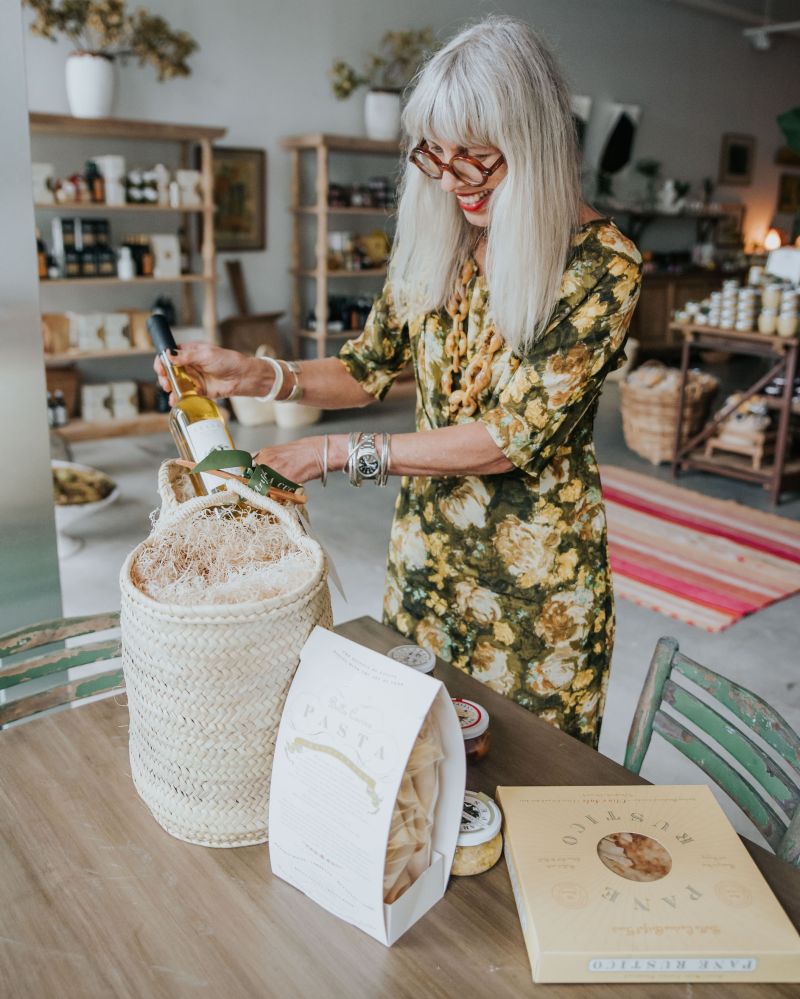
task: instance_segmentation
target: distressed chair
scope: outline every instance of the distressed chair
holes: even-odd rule
[[[629,733],[624,763],[626,768],[638,774],[655,731],[700,767],[737,805],[752,821],[779,857],[796,866],[800,864],[800,738],[771,706],[749,690],[702,666],[680,653],[676,639],[662,637],[656,646]],[[681,684],[679,680],[687,680],[703,690],[735,717],[734,723]],[[751,779],[742,775],[713,748],[712,742],[723,749],[745,769]],[[781,763],[767,753],[750,737],[753,732],[779,755]],[[702,736],[688,728],[675,717],[680,716],[692,723]],[[789,818],[788,822],[780,815],[775,805]],[[672,713],[664,712],[662,705],[668,705]]]
[[[120,662],[120,638],[89,641],[67,648],[63,644],[66,639],[92,635],[119,627],[119,613],[106,614],[60,619],[0,635],[0,728],[23,719],[29,719],[53,708],[66,707],[93,695],[125,688]],[[84,669],[89,666],[111,660],[117,660],[110,668]],[[80,677],[71,677],[68,671],[83,667]]]

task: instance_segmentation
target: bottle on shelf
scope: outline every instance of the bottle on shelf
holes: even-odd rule
[[[58,427],[66,426],[69,421],[68,411],[62,390],[56,390],[53,399],[53,426]]]
[[[39,280],[48,278],[47,252],[46,247],[42,239],[40,229],[37,227],[35,231],[36,236],[37,254],[38,274]]]
[[[47,397],[47,411],[48,427],[53,428],[55,425],[55,400],[52,392],[48,390]]]
[[[173,363],[172,351],[178,349],[166,317],[156,312],[151,315],[147,322],[148,331],[169,380],[175,402],[170,414],[170,429],[178,451],[182,458],[198,463],[216,448],[231,449],[235,447],[222,412],[214,401],[198,392],[198,387],[190,375],[181,367]],[[224,486],[223,481],[216,476],[208,473],[190,476],[198,495],[206,495]],[[240,476],[244,470],[240,467],[233,467],[226,470]]]
[[[132,280],[135,276],[135,269],[131,249],[128,245],[123,245],[119,251],[116,268],[118,278],[125,280]]]

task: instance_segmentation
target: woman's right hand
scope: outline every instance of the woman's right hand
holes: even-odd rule
[[[190,342],[180,347],[172,357],[175,364],[181,367],[195,380],[199,392],[211,398],[228,397],[232,395],[263,395],[269,390],[269,366],[236,351],[201,342]],[[171,388],[160,358],[156,357],[153,366],[161,386],[168,393]],[[175,404],[171,396],[170,403]]]

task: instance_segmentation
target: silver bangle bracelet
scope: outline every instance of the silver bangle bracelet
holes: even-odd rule
[[[288,402],[300,400],[304,394],[299,378],[300,370],[299,364],[293,360],[283,362],[294,377],[294,383],[289,395],[284,401]]]
[[[323,488],[327,486],[329,451],[329,435],[325,434],[323,440],[323,466],[321,479],[321,483]]]
[[[272,386],[268,392],[262,396],[256,396],[256,401],[263,402],[271,402],[275,401],[283,386],[284,376],[284,371],[282,365],[273,358],[266,356],[261,356],[257,358],[267,363],[272,367],[274,375],[274,381]]]
[[[346,459],[342,470],[348,477],[350,484],[355,487],[360,487],[365,478],[359,467],[359,461],[363,447],[367,461],[372,455],[373,465],[366,477],[379,486],[387,486],[389,474],[391,435],[386,433],[381,434],[381,440],[380,451],[375,444],[375,434],[350,433],[348,440],[348,450]],[[377,472],[373,471],[376,457],[378,464]]]

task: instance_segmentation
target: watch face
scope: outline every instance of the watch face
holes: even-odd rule
[[[357,463],[358,473],[364,478],[371,478],[377,475],[380,467],[380,463],[376,454],[366,454],[359,457]]]

